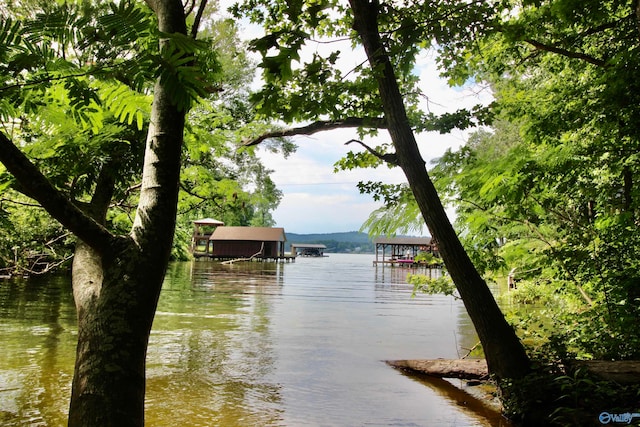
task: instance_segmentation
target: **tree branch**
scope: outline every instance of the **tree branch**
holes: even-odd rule
[[[207,3],[208,0],[201,0],[200,4],[196,13],[193,24],[191,30],[190,36],[194,39],[196,39],[199,28]],[[195,0],[194,1],[194,3],[193,8],[195,5]],[[191,11],[188,12],[191,13]]]
[[[355,139],[351,139],[344,144],[348,145],[353,142],[358,143],[373,155],[383,161],[391,164],[395,166],[399,166],[397,157],[395,153],[388,153],[384,154],[380,153],[374,149],[365,144],[361,141]]]
[[[376,117],[370,118],[349,117],[342,120],[320,121],[313,122],[309,125],[296,128],[292,128],[276,131],[266,133],[256,138],[244,142],[242,146],[252,146],[257,145],[266,140],[272,138],[279,138],[300,135],[311,135],[319,132],[343,128],[365,127],[383,129],[387,127],[385,119]]]
[[[636,0],[634,3],[634,11],[635,17],[636,27],[639,33],[640,33],[640,1]]]
[[[91,75],[93,71],[87,70],[87,71],[65,75],[55,76],[50,76],[48,75],[45,77],[21,83],[16,83],[5,86],[0,87],[0,93],[5,92],[19,88],[26,88],[40,85],[46,83],[63,80],[70,79],[78,77],[83,77]]]
[[[194,205],[184,210],[179,210],[179,214],[182,215],[192,211],[196,209],[200,206],[208,202],[212,202],[217,208],[221,209],[223,207],[216,201],[216,197],[207,197],[200,195],[189,189],[180,181],[180,189],[189,195],[196,198],[200,199],[200,201]]]
[[[4,202],[15,204],[20,206],[31,207],[42,208],[41,204],[22,202],[6,198],[0,198],[0,203],[1,205],[3,201]]]
[[[547,45],[532,39],[523,40],[539,50],[545,51],[562,55],[563,56],[576,59],[579,59],[599,67],[604,67],[607,65],[605,61],[598,59],[580,52],[573,52],[559,47]]]
[[[103,226],[106,221],[107,212],[111,203],[114,194],[116,183],[116,177],[120,169],[121,160],[119,156],[115,156],[103,165],[98,176],[92,198],[87,211],[92,217],[95,220]]]
[[[48,213],[79,238],[100,252],[107,247],[114,237],[108,230],[99,224],[70,201],[67,197],[54,187],[40,171],[13,143],[4,133],[0,132],[0,161],[15,178],[31,197],[37,200]]]

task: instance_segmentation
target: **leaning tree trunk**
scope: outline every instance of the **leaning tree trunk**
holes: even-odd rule
[[[530,370],[530,362],[523,347],[514,331],[506,321],[487,285],[475,268],[458,238],[448,218],[433,184],[428,175],[425,163],[421,156],[406,114],[404,103],[390,59],[381,41],[377,23],[378,5],[377,0],[349,0],[354,16],[354,28],[360,36],[372,69],[376,75],[381,99],[391,138],[395,148],[398,162],[405,174],[421,212],[432,235],[437,241],[441,255],[462,299],[481,341],[489,369],[498,379],[520,378]]]
[[[109,239],[109,243],[96,245],[89,241],[78,243],[73,266],[73,287],[78,319],[78,342],[69,416],[69,426],[144,426],[145,362],[149,336],[162,284],[168,263],[175,226],[185,113],[176,107],[162,81],[158,81],[155,86],[150,125],[147,140],[140,198],[131,236]],[[187,33],[182,3],[178,0],[148,0],[158,17],[159,30],[164,33]]]

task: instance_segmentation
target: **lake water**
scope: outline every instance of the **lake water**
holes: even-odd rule
[[[502,418],[456,387],[464,383],[412,378],[386,365],[384,360],[420,358],[459,358],[478,342],[461,302],[448,297],[421,295],[412,298],[412,287],[406,284],[407,268],[373,267],[373,255],[332,254],[323,258],[299,258],[293,263],[241,263],[226,265],[204,260],[170,265],[153,327],[148,353],[147,407],[146,418],[149,426],[506,426]],[[68,278],[49,278],[17,282],[0,282],[0,341],[3,347],[0,362],[0,426],[65,426],[76,340],[75,315]]]

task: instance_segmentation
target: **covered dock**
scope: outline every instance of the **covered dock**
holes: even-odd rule
[[[410,267],[420,266],[429,267],[439,267],[440,265],[421,261],[415,258],[422,253],[430,254],[434,257],[439,257],[438,249],[435,240],[430,237],[397,237],[391,238],[381,237],[374,240],[376,257],[373,265],[409,266]]]
[[[200,219],[192,221],[194,228],[191,243],[191,253],[204,252],[208,252],[209,248],[209,239],[217,227],[224,225],[224,222],[211,218]]]
[[[218,226],[213,232],[209,238],[205,253],[193,253],[197,257],[207,257],[219,260],[226,260],[239,259],[265,261],[278,261],[283,260],[288,261],[296,258],[293,256],[285,255],[284,248],[286,240],[286,236],[283,228],[257,227],[227,226]]]
[[[327,247],[323,244],[303,243],[291,243],[291,255],[295,256],[314,257],[321,257],[325,256],[324,253]]]

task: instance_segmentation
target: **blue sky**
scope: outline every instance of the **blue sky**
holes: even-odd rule
[[[296,153],[285,159],[277,155],[261,151],[261,156],[266,167],[273,170],[272,178],[284,195],[280,205],[273,215],[278,225],[284,227],[286,231],[297,233],[321,233],[351,231],[357,231],[371,212],[381,205],[373,202],[370,196],[360,194],[356,186],[359,180],[383,180],[394,183],[404,182],[400,169],[391,171],[385,168],[333,173],[333,164],[345,154],[352,145],[347,147],[343,144],[354,136],[346,132],[332,131],[310,137],[297,137],[294,141],[299,147]]]

